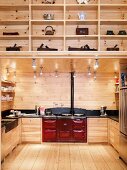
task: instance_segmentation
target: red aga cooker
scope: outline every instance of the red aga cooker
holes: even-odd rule
[[[87,142],[87,119],[85,118],[72,118],[74,119],[68,118],[53,118],[55,119],[49,118],[43,118],[42,122],[43,128],[42,126],[43,134],[43,142]]]

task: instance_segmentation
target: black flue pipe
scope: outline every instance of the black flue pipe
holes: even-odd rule
[[[71,108],[70,112],[73,116],[74,114],[74,72],[71,72]]]

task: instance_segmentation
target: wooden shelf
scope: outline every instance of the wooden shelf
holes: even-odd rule
[[[8,101],[0,101],[3,103],[9,103],[14,101],[12,100]]]
[[[6,81],[2,81],[1,84],[1,86],[6,86],[4,87],[9,86],[15,87],[16,84],[14,82]]]
[[[66,20],[64,21],[68,24],[73,24],[71,25],[75,24],[78,25],[79,24],[83,25],[86,24],[84,25],[89,24],[97,24],[98,22],[98,20]]]
[[[62,35],[51,35],[53,36],[49,35],[32,35],[31,38],[34,39],[60,39],[65,37]]]
[[[4,21],[0,20],[0,25],[13,25],[17,24],[20,25],[24,25],[29,24],[29,20],[2,20]]]
[[[119,94],[119,92],[115,92],[115,94]]]
[[[1,93],[16,93],[13,91],[1,91]]]
[[[100,38],[103,39],[127,39],[127,35],[101,35]]]
[[[28,10],[29,9],[29,5],[0,5],[0,9],[6,11],[10,10],[8,11],[12,10],[10,11],[17,10],[22,10],[23,9],[24,10]]]
[[[72,4],[74,5],[67,5],[65,6],[67,11],[70,10],[77,10],[75,11],[80,10],[97,10],[98,6],[99,5],[88,4],[90,5],[86,4],[88,5],[85,5],[81,4],[83,5],[77,4],[79,5],[75,4]]]
[[[80,52],[80,55],[88,54],[89,56],[96,53],[102,56],[126,56],[127,46],[127,35],[105,35],[107,30],[113,30],[115,34],[122,30],[127,30],[127,4],[122,3],[121,0],[111,0],[112,3],[108,0],[103,3],[103,0],[93,0],[86,4],[79,4],[74,0],[61,0],[57,0],[55,4],[42,4],[40,0],[18,1],[14,4],[13,0],[9,1],[8,5],[6,1],[2,0],[0,7],[0,27],[1,25],[0,34],[0,42],[1,44],[0,49],[1,55],[3,54],[10,55],[15,54],[16,56],[25,54],[29,56],[33,53],[36,53],[40,55],[43,53],[53,56],[56,54],[60,55],[61,51],[51,52],[47,51],[43,52],[36,52],[31,50],[35,50],[42,40],[50,47],[53,45],[52,43],[56,44],[56,49],[59,45],[59,49],[62,49],[63,54],[65,54],[73,56],[77,56],[76,52],[72,51],[66,51],[68,46],[74,46],[72,47],[81,46],[87,42],[91,48],[97,48],[99,51],[88,51]],[[15,44],[15,42],[23,47],[21,51],[17,52],[13,51],[5,51],[7,46],[11,46],[11,44]],[[48,25],[52,26],[55,31],[55,35],[45,35],[41,34],[43,29],[45,29]],[[81,28],[89,28],[89,35],[75,35],[75,32],[78,25],[80,29]],[[16,28],[19,32],[19,36],[3,36],[3,31],[15,32]],[[112,43],[117,43],[121,51],[105,51],[106,48],[115,45]],[[43,15],[46,14],[55,14],[55,20],[44,20]],[[78,13],[83,11],[86,16],[84,20],[78,20]],[[117,17],[119,19],[113,19]],[[69,20],[69,16],[71,16]]]
[[[66,35],[66,38],[69,39],[77,39],[75,38],[84,39],[97,39],[98,37],[98,35]]]
[[[52,24],[50,25],[54,24],[52,25],[57,24],[64,24],[64,20],[31,20],[31,23],[34,24],[44,24],[42,25],[47,24]]]
[[[14,40],[23,39],[21,40],[26,39],[26,40],[29,39],[29,36],[17,36],[19,35],[15,36],[9,35],[11,36],[0,36],[0,40]]]
[[[51,5],[53,4],[41,4],[37,5],[39,4],[34,5],[36,4],[33,5],[32,3],[31,8],[34,9],[38,10],[41,9],[39,10],[43,9],[44,11],[48,9],[53,10],[63,10],[64,6],[65,5],[60,4],[62,5],[55,4]]]

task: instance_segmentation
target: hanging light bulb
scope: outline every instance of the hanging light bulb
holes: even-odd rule
[[[99,61],[97,57],[95,60],[94,69],[98,69],[99,65]]]
[[[10,74],[9,68],[6,68],[6,75],[9,76]]]
[[[117,74],[118,73],[114,72],[114,78],[117,79],[118,77],[117,78]]]
[[[94,79],[95,81],[97,77],[96,76],[96,72],[94,72]]]
[[[41,65],[40,70],[40,76],[42,76],[43,72],[42,71],[43,67]]]
[[[88,70],[88,76],[91,76],[91,67],[89,65]]]
[[[36,79],[37,78],[36,71],[34,71],[34,79]]]
[[[14,79],[16,79],[16,71],[14,71]]]
[[[58,76],[58,71],[56,69],[55,74],[56,79]]]
[[[76,75],[76,74],[75,71],[73,76],[75,79]]]
[[[36,59],[32,59],[32,65],[33,69],[36,69]]]

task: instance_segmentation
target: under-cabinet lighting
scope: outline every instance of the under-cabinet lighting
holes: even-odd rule
[[[32,66],[35,70],[36,68],[36,59],[32,59]]]

